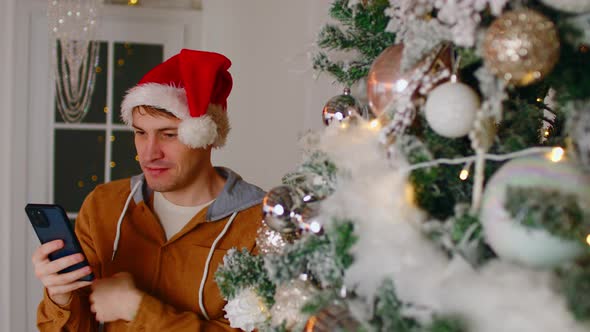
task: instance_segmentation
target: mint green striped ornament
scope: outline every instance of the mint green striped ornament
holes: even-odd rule
[[[536,267],[552,267],[579,257],[585,251],[584,244],[559,238],[542,229],[532,229],[522,225],[513,220],[509,212],[504,209],[507,186],[555,190],[569,194],[575,194],[578,200],[579,206],[587,212],[590,208],[590,176],[582,171],[575,163],[565,160],[554,162],[545,157],[538,156],[515,159],[508,162],[493,175],[488,182],[484,192],[480,214],[480,219],[483,225],[485,240],[501,258]]]

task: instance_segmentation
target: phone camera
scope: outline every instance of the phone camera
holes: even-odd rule
[[[31,221],[35,226],[40,227],[48,227],[49,223],[43,211],[39,210],[34,210],[30,213],[31,219]]]

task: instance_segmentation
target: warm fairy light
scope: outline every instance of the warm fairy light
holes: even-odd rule
[[[590,234],[588,234],[587,238],[586,236],[586,241],[588,244],[589,246],[590,244]]]
[[[110,163],[110,167],[112,168],[116,167],[116,163],[112,161]]]
[[[348,124],[343,122],[340,124],[340,126],[343,130],[344,129],[348,128]]]
[[[459,176],[460,180],[464,181],[467,180],[470,174],[470,172],[469,171],[472,164],[472,162],[471,161],[466,163],[460,172]]]
[[[135,157],[136,162],[137,161],[139,161],[139,157],[137,154]]]
[[[128,5],[130,6],[134,6],[138,4],[139,2],[139,0],[128,0]]]
[[[408,203],[413,204],[415,203],[415,192],[414,188],[411,183],[406,183],[405,188],[405,196]]]
[[[552,149],[550,156],[551,161],[556,162],[558,162],[562,160],[564,155],[564,149],[561,148],[561,147],[557,147]]]
[[[308,320],[305,327],[305,332],[313,332],[316,324],[317,322],[317,317],[315,316],[311,316]]]
[[[544,100],[541,98],[537,98],[536,101],[540,103],[541,102]]]
[[[104,113],[108,113],[108,107],[104,107],[103,110]]]
[[[545,130],[544,132],[544,136],[547,137],[548,137],[550,133],[549,130]]]
[[[369,124],[370,128],[375,129],[379,127],[379,121],[376,119],[372,120]]]
[[[469,177],[469,171],[466,169],[462,169],[459,175],[459,178],[464,181]]]

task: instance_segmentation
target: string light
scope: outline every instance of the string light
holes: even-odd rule
[[[406,183],[404,190],[405,192],[406,201],[411,204],[414,205],[415,205],[415,191],[413,185],[410,183]]]
[[[466,169],[462,169],[460,173],[459,178],[464,181],[468,178],[469,174],[469,171]]]
[[[557,147],[552,149],[550,156],[551,161],[556,162],[558,162],[562,160],[564,155],[564,151],[561,147]]]
[[[589,246],[590,244],[590,235],[589,233],[586,239],[587,244],[588,243]]]
[[[544,132],[544,136],[547,137],[548,137],[550,133],[549,130],[545,130]]]
[[[128,5],[130,6],[134,6],[138,4],[139,2],[139,0],[128,0]]]
[[[369,124],[370,128],[375,129],[379,127],[379,120],[376,119],[372,120]]]
[[[108,113],[108,107],[104,107],[103,110],[103,111],[105,114]]]
[[[111,162],[110,163],[110,167],[112,168],[116,167],[116,163],[113,161]]]
[[[469,170],[472,164],[472,161],[468,161],[470,162],[467,162],[460,172],[459,176],[460,180],[464,181],[467,180],[470,174]]]
[[[483,156],[485,160],[502,161],[532,155],[541,155],[549,153],[553,150],[553,148],[545,147],[535,147],[505,154],[484,154]],[[436,159],[431,161],[414,164],[400,169],[401,171],[410,172],[415,170],[437,166],[442,164],[453,165],[463,164],[467,162],[472,162],[476,160],[478,156],[467,156],[469,157],[453,158],[444,158]]]
[[[540,103],[544,100],[541,98],[537,98],[536,101]]]

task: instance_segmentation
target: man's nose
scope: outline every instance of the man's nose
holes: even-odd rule
[[[159,159],[163,157],[163,152],[157,137],[149,137],[144,148],[144,152],[146,160],[155,160]]]

